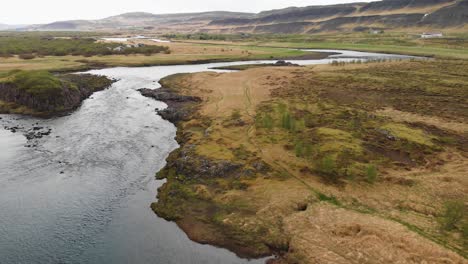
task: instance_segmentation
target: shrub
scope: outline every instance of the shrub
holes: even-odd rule
[[[237,120],[241,119],[241,115],[240,110],[236,109],[232,111],[231,116],[231,120]]]
[[[367,166],[366,171],[367,181],[370,183],[374,183],[376,180],[378,175],[378,171],[376,166],[372,164],[371,164]]]
[[[465,215],[465,206],[463,202],[459,201],[448,201],[444,206],[444,213],[442,218],[441,221],[442,228],[447,231],[451,231],[457,228],[458,224],[462,221]]]
[[[327,180],[333,181],[337,181],[339,176],[338,174],[336,160],[334,157],[330,156],[326,156],[320,160],[318,165],[316,169],[319,174],[326,177]]]
[[[273,128],[274,126],[274,120],[270,114],[268,113],[260,113],[258,114],[257,115],[255,121],[257,128],[265,128],[269,130]]]
[[[0,52],[0,58],[9,58],[14,56],[10,54],[1,54]]]
[[[20,54],[18,57],[21,59],[26,60],[30,60],[35,58],[36,56],[33,54]]]
[[[301,141],[297,141],[295,145],[295,153],[296,157],[303,157],[304,155],[304,149],[303,142]]]
[[[272,129],[273,127],[273,119],[270,114],[266,114],[263,118],[263,127],[268,129]]]
[[[295,121],[293,117],[292,117],[288,111],[287,111],[283,113],[282,120],[282,128],[287,129],[285,130],[294,131],[295,129]]]
[[[338,206],[340,205],[340,203],[335,196],[328,196],[322,193],[318,193],[318,195],[317,195],[319,200],[322,201],[329,202]]]
[[[295,155],[298,157],[304,158],[308,158],[312,156],[313,154],[313,149],[312,144],[298,140],[298,142],[297,140],[294,147],[295,153]]]

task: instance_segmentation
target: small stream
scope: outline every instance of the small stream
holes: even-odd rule
[[[0,263],[142,263],[175,264],[194,263],[207,264],[224,263],[264,263],[266,260],[245,260],[226,250],[193,242],[174,224],[158,217],[150,210],[150,204],[154,202],[157,190],[164,182],[155,180],[154,173],[162,168],[169,153],[178,147],[175,137],[176,129],[172,124],[161,119],[153,109],[167,107],[164,103],[141,96],[137,89],[144,88],[158,89],[160,79],[173,74],[206,71],[213,67],[258,63],[271,63],[271,61],[239,62],[133,68],[113,68],[89,71],[93,74],[105,75],[119,80],[106,90],[95,93],[70,115],[46,120],[12,115],[0,115]],[[381,58],[408,58],[408,56],[329,50],[342,53],[322,60],[290,61],[302,65],[329,63],[334,60],[340,61],[363,60]],[[35,128],[51,129],[51,133],[40,138],[28,140],[22,135]],[[16,134],[3,127],[16,127]]]

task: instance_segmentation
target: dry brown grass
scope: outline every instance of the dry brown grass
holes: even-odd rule
[[[435,155],[428,155],[426,164],[402,168],[397,166],[385,166],[380,169],[379,180],[372,185],[364,182],[352,181],[337,185],[325,182],[313,172],[304,170],[308,162],[295,156],[293,152],[284,149],[289,137],[277,133],[276,143],[265,141],[265,134],[259,132],[255,126],[255,116],[261,105],[272,100],[284,100],[296,97],[313,98],[308,89],[314,90],[319,83],[306,85],[307,81],[330,77],[345,70],[366,72],[376,65],[350,65],[343,68],[326,66],[299,68],[256,68],[236,73],[201,73],[189,75],[179,78],[177,86],[184,93],[201,97],[203,101],[199,112],[200,120],[208,119],[212,121],[207,133],[193,132],[188,143],[196,145],[203,155],[211,159],[228,159],[235,156],[233,150],[242,146],[272,167],[271,172],[243,182],[249,186],[246,190],[228,189],[222,192],[215,191],[206,183],[193,187],[202,198],[220,206],[243,206],[238,210],[231,210],[229,214],[221,214],[216,217],[226,228],[236,230],[246,236],[257,234],[259,227],[266,232],[262,238],[258,238],[279,248],[288,247],[289,251],[278,262],[297,263],[467,263],[466,259],[455,253],[463,252],[463,239],[459,233],[446,233],[441,231],[438,220],[441,216],[445,202],[451,200],[467,201],[468,181],[466,177],[468,168],[468,157],[462,150],[449,147]],[[377,116],[395,118],[394,122],[417,123],[425,123],[463,136],[467,123],[450,121],[443,117],[426,116],[416,113],[403,113],[388,109],[374,112]],[[201,226],[196,224],[197,220],[192,217],[178,222],[192,239],[236,249],[223,238],[214,237],[208,232],[196,231],[202,228],[213,228],[205,220]],[[245,125],[235,126],[226,126],[226,121],[238,109]],[[401,68],[400,63],[388,63],[385,67]],[[196,119],[183,125],[189,132]],[[349,84],[336,83],[328,89],[333,90],[338,86]],[[354,90],[347,90],[347,96],[353,97]],[[283,246],[288,240],[290,246]],[[298,82],[306,81],[298,87]]]
[[[418,123],[422,123],[440,128],[441,129],[453,131],[461,134],[468,133],[468,124],[464,123],[456,122],[442,118],[434,116],[427,116],[406,112],[400,111],[390,108],[385,108],[385,109],[377,111],[377,114],[389,117],[399,122]]]
[[[295,254],[300,256],[300,263],[412,263],[466,263],[466,260],[452,252],[445,250],[438,245],[423,238],[400,224],[374,216],[362,214],[341,208],[337,208],[325,203],[320,203],[309,207],[306,211],[293,214],[285,219],[285,229],[292,234],[291,247],[292,256],[288,258],[294,260]]]
[[[51,56],[39,57],[29,60],[23,60],[17,57],[5,58],[0,58],[0,73],[17,69],[28,70],[71,71],[76,70],[82,70],[90,67],[95,68],[122,66],[140,66],[163,65],[185,64],[215,61],[227,61],[264,59],[300,56],[307,54],[304,52],[281,48],[265,48],[245,46],[218,45],[202,44],[177,43],[164,43],[164,45],[170,47],[171,53],[167,54],[159,53],[148,56],[140,54],[132,55],[115,55],[86,57],[82,56]],[[149,45],[160,45],[162,44],[146,40],[139,40],[129,42],[134,43],[143,43]]]

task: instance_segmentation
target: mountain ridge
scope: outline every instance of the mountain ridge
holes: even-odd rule
[[[50,30],[93,31],[115,31],[144,30],[161,33],[175,32],[194,33],[200,32],[211,33],[287,33],[302,34],[322,32],[335,32],[358,31],[374,29],[391,30],[412,29],[417,28],[424,29],[444,29],[448,28],[465,30],[468,24],[468,0],[384,0],[370,3],[361,2],[342,4],[299,7],[290,7],[253,13],[221,11],[213,11],[193,13],[155,14],[144,12],[131,12],[96,20],[79,20],[59,21],[47,24],[29,26],[24,29],[41,31]]]

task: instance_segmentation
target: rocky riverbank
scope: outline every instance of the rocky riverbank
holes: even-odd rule
[[[263,64],[249,64],[239,65],[235,65],[220,67],[214,67],[211,69],[222,70],[239,70],[237,71],[261,67],[299,67],[300,65],[282,60],[280,60],[275,63]]]
[[[157,174],[157,179],[168,179],[167,183],[158,190],[158,198],[159,202],[153,203],[151,207],[157,215],[167,220],[176,222],[180,228],[184,230],[191,239],[200,243],[215,245],[229,249],[242,257],[262,257],[272,255],[276,247],[273,241],[269,246],[261,239],[255,238],[256,232],[239,234],[233,229],[226,228],[220,223],[214,220],[219,212],[225,212],[229,209],[210,201],[210,191],[202,185],[197,185],[193,190],[191,184],[197,182],[207,182],[220,178],[228,185],[218,190],[236,189],[241,190],[248,187],[241,181],[245,178],[253,179],[257,173],[265,173],[269,170],[269,166],[254,156],[249,157],[242,161],[235,161],[227,159],[214,159],[198,154],[196,148],[197,143],[193,141],[193,133],[189,130],[194,129],[202,131],[206,135],[210,135],[211,120],[200,115],[199,109],[203,101],[201,97],[185,95],[183,88],[174,84],[179,78],[183,78],[184,74],[177,74],[161,80],[162,88],[154,90],[146,89],[140,89],[141,95],[165,102],[169,107],[163,110],[155,109],[163,118],[175,124],[178,128],[176,138],[180,148],[171,153],[167,159],[167,166]]]
[[[47,117],[64,114],[79,107],[81,103],[95,92],[105,89],[111,85],[113,81],[104,76],[99,76],[88,74],[65,74],[54,76],[48,73],[41,73],[41,75],[36,74],[31,77],[26,73],[24,77],[11,77],[9,81],[0,82],[0,113],[9,114],[24,114],[43,117]]]
[[[462,182],[467,161],[462,147],[464,140],[457,128],[465,125],[464,114],[457,105],[466,92],[457,86],[444,83],[433,84],[421,77],[442,67],[431,62],[401,62],[376,65],[313,68],[301,67],[261,67],[233,73],[208,72],[170,76],[161,81],[163,90],[141,90],[147,96],[168,102],[169,108],[161,112],[165,118],[177,124],[177,140],[181,147],[168,156],[166,167],[156,175],[160,179],[166,179],[166,183],[158,190],[158,201],[150,206],[159,216],[177,223],[192,240],[226,248],[243,257],[279,256],[269,263],[319,263],[376,262],[411,262],[415,256],[422,261],[441,263],[448,258],[456,264],[463,259],[463,223],[460,219],[449,231],[441,231],[440,222],[450,217],[444,208],[449,204],[463,205],[466,186]],[[444,96],[428,96],[415,90],[410,78],[416,78],[426,86],[450,91]],[[460,62],[444,63],[447,68],[446,78],[462,84],[466,82],[460,71]],[[451,97],[451,103],[436,109],[432,107],[445,102],[445,96]],[[403,75],[401,69],[410,70],[421,70],[411,76]],[[424,115],[428,108],[437,118],[437,122]],[[380,78],[390,81],[378,84],[374,79]],[[459,120],[456,127],[452,121],[445,121],[449,118]],[[400,119],[389,117],[395,112]],[[409,196],[414,197],[410,203],[406,202]],[[373,87],[364,92],[361,87]],[[392,110],[382,112],[382,106]],[[406,216],[411,211],[412,219]]]
[[[144,88],[138,90],[143,96],[152,98],[159,101],[165,102],[169,106],[165,109],[155,109],[162,118],[176,124],[181,121],[187,121],[190,117],[193,112],[192,111],[196,104],[201,102],[201,98],[192,96],[186,96],[178,94],[172,90],[168,88],[152,89],[148,89]]]

